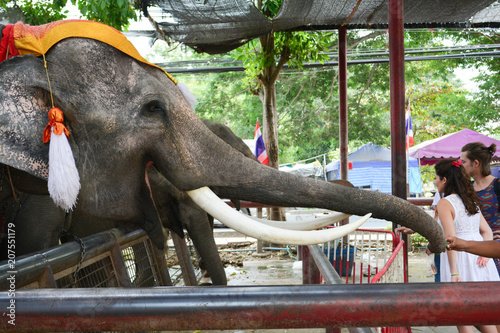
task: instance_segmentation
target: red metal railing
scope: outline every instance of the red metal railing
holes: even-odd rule
[[[395,260],[397,256],[401,254],[401,252],[402,248],[404,252],[405,242],[400,240],[388,261],[387,262],[381,270],[372,278],[371,283],[375,283],[379,282],[382,277],[389,269]],[[404,277],[405,276],[404,282],[407,283],[408,281],[407,275],[405,273]]]

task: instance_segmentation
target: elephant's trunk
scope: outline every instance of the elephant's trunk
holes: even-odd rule
[[[245,183],[239,183],[232,186],[217,187],[216,192],[222,197],[234,198],[272,205],[287,207],[313,207],[329,209],[349,214],[363,215],[371,213],[373,217],[387,220],[410,228],[424,236],[430,242],[429,249],[434,252],[443,252],[445,248],[445,241],[443,231],[431,216],[422,209],[404,200],[394,196],[377,192],[356,189],[281,172],[249,160],[244,163],[252,163],[252,167],[243,167],[236,171],[237,175],[231,175],[236,179],[245,179]]]
[[[428,239],[430,243],[429,249],[434,252],[442,252],[446,249],[443,231],[428,213],[404,200],[390,195],[347,187],[290,174],[263,165],[241,154],[215,135],[193,114],[184,112],[173,115],[168,121],[176,128],[185,128],[188,123],[190,129],[183,131],[182,140],[176,141],[175,149],[165,150],[162,146],[158,146],[159,158],[155,163],[164,176],[180,191],[189,191],[208,186],[221,197],[232,199],[246,200],[269,205],[288,207],[312,207],[323,208],[356,215],[365,215],[371,213],[373,217],[384,219],[412,229]],[[161,156],[169,156],[168,160]]]

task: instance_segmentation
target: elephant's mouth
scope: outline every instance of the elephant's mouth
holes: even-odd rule
[[[371,214],[368,214],[354,222],[340,227],[324,230],[302,231],[318,228],[332,223],[332,220],[340,220],[349,216],[346,214],[340,214],[328,219],[322,219],[319,224],[311,224],[318,221],[305,222],[301,222],[303,227],[290,230],[290,228],[278,227],[278,224],[268,223],[263,223],[239,213],[230,207],[210,190],[207,186],[196,190],[186,192],[192,200],[201,208],[209,214],[231,228],[244,234],[254,238],[278,244],[311,245],[327,242],[344,236],[360,227],[363,223],[367,221]]]

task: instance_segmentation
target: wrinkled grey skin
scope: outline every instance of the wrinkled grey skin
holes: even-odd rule
[[[218,253],[218,249],[213,238],[213,218],[191,201],[186,194],[175,189],[154,167],[149,167],[148,176],[156,207],[162,223],[163,227],[176,232],[180,237],[184,237],[183,227],[187,229],[189,235],[202,260],[200,266],[205,267],[214,284],[221,285],[227,284],[225,272]],[[63,228],[67,229],[72,236],[83,237],[124,225],[117,225],[111,221],[90,220],[80,214],[75,213],[65,222],[65,213],[53,203],[47,191],[38,195],[22,193],[20,196],[21,206],[17,214],[7,214],[13,212],[5,212],[16,226],[16,231],[20,231],[17,236],[17,254],[21,255],[41,250],[58,244]],[[244,155],[253,160],[257,160],[246,144],[226,126],[220,123],[202,119],[203,123],[215,134]],[[13,169],[11,177],[14,186],[22,185],[29,177],[18,170]],[[9,185],[0,191],[0,203],[13,204]],[[37,178],[31,177],[30,181],[41,182],[38,187],[46,187],[46,181]],[[7,175],[4,184],[11,183]],[[239,201],[235,200],[234,204],[239,208]],[[6,254],[2,253],[1,259],[6,259]],[[142,272],[142,268],[138,266],[137,273]],[[44,216],[40,221],[40,214]]]
[[[178,191],[182,192],[208,186],[222,197],[279,206],[319,207],[359,215],[373,213],[374,217],[386,219],[413,229],[428,239],[432,251],[441,253],[445,248],[443,233],[432,218],[421,209],[390,195],[350,188],[280,172],[251,160],[232,148],[211,132],[192,111],[176,86],[158,69],[139,63],[109,46],[90,39],[69,38],[55,45],[46,55],[55,103],[65,114],[65,123],[71,134],[71,143],[82,184],[75,212],[83,212],[91,218],[133,223],[145,221],[139,224],[150,236],[155,244],[161,246],[161,225],[145,182],[145,167],[150,161]],[[0,63],[0,162],[47,180],[48,145],[42,143],[42,132],[47,122],[47,113],[50,108],[49,90],[42,61],[34,56],[19,56]]]
[[[220,259],[217,246],[213,237],[213,218],[195,204],[185,193],[178,190],[160,173],[154,167],[150,167],[147,172],[156,208],[163,227],[177,233],[180,237],[184,237],[183,227],[187,230],[188,234],[201,258],[200,266],[204,267],[208,272],[213,284],[220,285],[228,284],[224,268]],[[201,121],[215,134],[242,154],[252,160],[257,160],[246,144],[226,126],[220,123],[207,120]],[[70,228],[70,233],[81,237],[116,227],[112,221],[91,221],[75,213]],[[239,207],[239,201],[234,200],[235,206]]]

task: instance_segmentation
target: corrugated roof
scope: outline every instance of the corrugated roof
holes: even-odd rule
[[[238,47],[250,40],[273,31],[298,30],[324,30],[337,29],[343,25],[348,29],[367,29],[384,28],[388,26],[388,0],[283,0],[282,6],[275,18],[269,19],[255,7],[252,0],[142,0],[143,9],[149,6],[159,6],[165,15],[165,19],[158,23],[165,35],[173,40],[181,42],[199,51],[213,54],[226,52]],[[427,27],[431,28],[500,27],[500,5],[493,0],[404,0],[404,18],[405,28]]]

